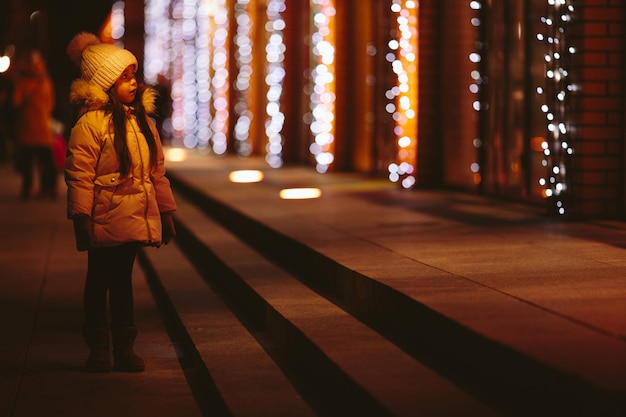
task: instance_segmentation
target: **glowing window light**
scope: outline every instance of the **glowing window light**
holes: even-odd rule
[[[312,50],[315,62],[311,75],[313,83],[313,89],[310,95],[310,105],[312,117],[310,128],[315,140],[309,147],[310,152],[314,155],[316,162],[316,170],[321,173],[327,172],[329,167],[334,161],[334,129],[336,88],[335,77],[335,21],[334,17],[336,13],[333,0],[311,0],[311,7],[313,14],[313,22],[316,30],[312,35]]]
[[[289,188],[287,189],[282,189],[279,193],[280,198],[285,200],[304,199],[313,199],[321,197],[321,190],[317,188]]]
[[[267,88],[266,99],[267,97],[265,132],[267,139],[265,159],[269,166],[277,169],[283,165],[282,153],[283,147],[283,138],[282,133],[285,117],[280,108],[280,99],[282,95],[284,77],[285,79],[284,56],[286,48],[283,36],[283,31],[285,24],[282,14],[286,9],[286,0],[272,0],[268,2],[266,11],[267,21],[265,28],[267,33],[267,42],[265,47],[266,55],[266,74],[265,81]]]
[[[570,56],[575,53],[575,49],[568,44],[568,36],[567,25],[573,17],[574,9],[572,0],[548,0],[545,11],[546,15],[541,18],[541,22],[545,25],[544,32],[536,35],[537,40],[545,43],[546,51],[544,55],[545,85],[536,88],[539,97],[545,101],[541,106],[541,110],[546,116],[546,123],[547,134],[545,139],[542,143],[544,157],[541,163],[547,169],[546,178],[539,178],[539,184],[544,188],[543,193],[544,197],[553,199],[556,212],[561,215],[566,214],[566,206],[565,201],[568,189],[567,168],[570,157],[574,151],[569,142],[569,134],[571,130],[569,100],[571,94],[577,90],[569,78],[568,66],[570,62]]]
[[[392,0],[391,11],[396,14],[397,30],[399,38],[391,41],[388,46],[396,53],[387,55],[387,60],[391,63],[392,71],[396,74],[397,85],[386,93],[386,97],[394,101],[386,106],[386,110],[390,113],[396,124],[394,129],[397,144],[396,161],[388,165],[388,177],[390,181],[399,183],[404,188],[411,188],[415,183],[415,169],[417,162],[417,150],[418,130],[417,125],[418,89],[418,2],[414,1]]]
[[[255,183],[263,181],[264,176],[262,172],[257,170],[239,170],[237,171],[232,171],[229,175],[229,180],[234,183]]]

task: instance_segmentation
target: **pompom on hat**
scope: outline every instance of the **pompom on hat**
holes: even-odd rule
[[[86,32],[81,32],[74,37],[67,46],[66,52],[73,62],[79,66],[81,73],[83,79],[98,86],[105,92],[109,90],[128,66],[133,65],[137,68],[138,64],[136,57],[129,51],[111,44],[101,43],[99,39],[94,34]]]

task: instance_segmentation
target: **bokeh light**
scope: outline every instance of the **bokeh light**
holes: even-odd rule
[[[417,162],[417,152],[418,130],[417,122],[418,98],[418,2],[405,0],[392,0],[391,10],[396,17],[397,25],[393,32],[398,34],[398,38],[390,41],[388,45],[391,52],[386,57],[390,64],[397,81],[396,85],[386,92],[386,98],[390,100],[386,107],[395,123],[394,132],[396,136],[396,160],[388,165],[388,177],[390,181],[397,182],[404,188],[411,188],[416,183],[415,170]]]
[[[546,6],[544,15],[540,18],[544,31],[536,34],[536,39],[544,44],[545,49],[544,58],[545,78],[545,85],[537,86],[535,90],[541,102],[541,110],[546,118],[546,136],[540,145],[543,152],[542,166],[546,167],[546,176],[539,178],[538,182],[544,188],[543,197],[554,199],[555,211],[561,215],[566,214],[566,200],[568,188],[567,169],[570,158],[574,151],[571,145],[570,96],[576,91],[576,87],[572,82],[569,76],[569,68],[571,57],[575,52],[575,48],[569,43],[568,30],[568,24],[572,19],[575,11],[572,0],[548,0]]]
[[[312,69],[311,76],[313,87],[310,96],[311,121],[310,128],[315,141],[308,147],[315,158],[317,172],[326,173],[334,160],[335,105],[336,95],[335,64],[335,18],[336,10],[332,0],[312,0],[313,21],[315,30],[312,36],[312,50],[315,64]]]

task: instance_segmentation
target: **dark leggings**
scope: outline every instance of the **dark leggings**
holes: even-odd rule
[[[25,199],[29,198],[33,182],[34,171],[38,171],[39,191],[40,196],[56,197],[56,190],[57,172],[54,163],[52,148],[43,146],[29,147],[23,146],[19,148],[18,157],[18,166],[22,175],[21,198]]]
[[[112,326],[119,327],[134,326],[134,309],[132,283],[132,271],[138,248],[134,243],[111,247],[96,248],[88,250],[88,263],[87,276],[84,291],[84,311],[86,327],[102,327],[107,326],[107,293],[109,298]]]

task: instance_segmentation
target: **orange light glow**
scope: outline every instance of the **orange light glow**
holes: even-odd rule
[[[543,152],[544,150],[544,143],[546,143],[546,138],[542,136],[535,136],[530,139],[530,147],[532,151],[537,152]]]
[[[296,199],[313,199],[321,197],[321,190],[317,188],[291,188],[289,189],[282,189],[279,194],[281,199],[291,200]]]
[[[234,171],[229,174],[229,181],[236,183],[254,183],[259,182],[263,180],[264,176],[262,172],[257,170],[237,170],[239,171]]]
[[[166,160],[170,162],[181,162],[186,160],[188,156],[187,150],[182,148],[169,148],[164,150]]]

